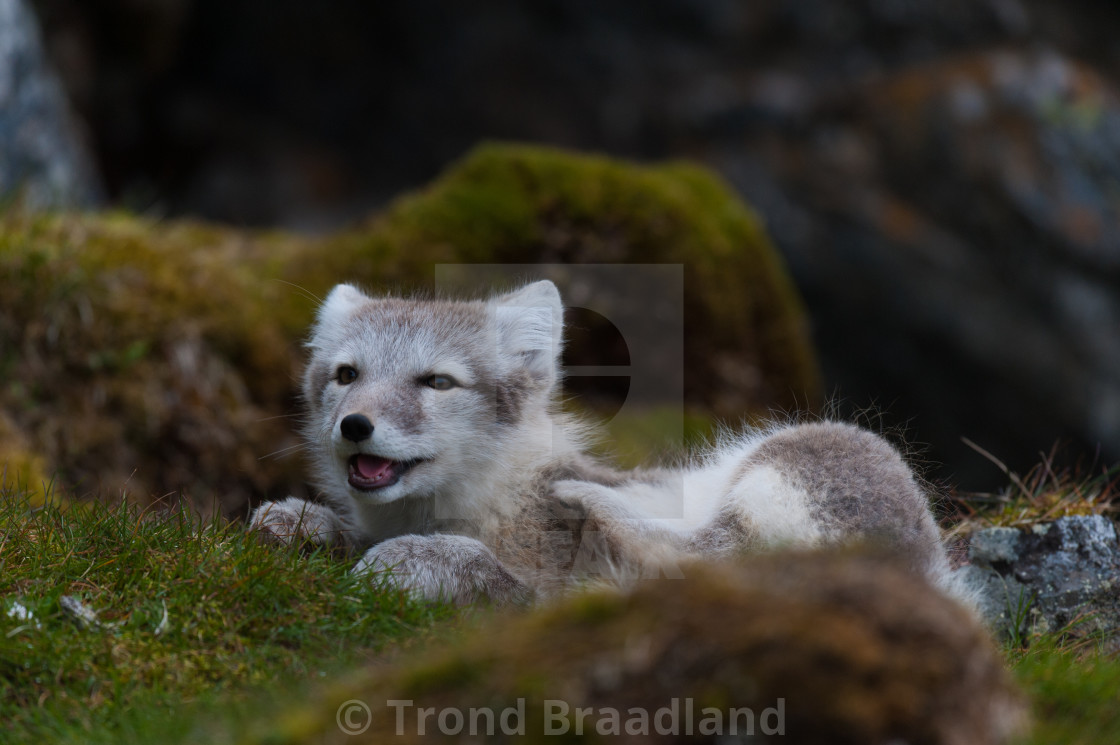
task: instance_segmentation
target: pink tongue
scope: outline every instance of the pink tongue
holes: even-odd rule
[[[366,455],[358,455],[356,461],[356,467],[358,472],[364,479],[373,480],[378,480],[390,474],[393,462],[388,459]]]

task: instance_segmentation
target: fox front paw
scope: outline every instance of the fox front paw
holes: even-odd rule
[[[488,547],[473,538],[455,535],[406,535],[387,540],[369,549],[353,571],[357,573],[381,573],[385,582],[429,600],[450,601],[459,605],[482,601],[504,604],[529,600],[529,589],[505,569]]]
[[[342,525],[336,514],[327,507],[293,497],[276,502],[266,502],[253,511],[249,521],[249,529],[256,532],[265,540],[285,545],[302,544],[317,546],[340,547],[343,543]]]

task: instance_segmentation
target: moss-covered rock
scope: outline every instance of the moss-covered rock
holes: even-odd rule
[[[283,419],[269,419],[289,412],[292,370],[299,362],[295,343],[310,306],[297,313],[284,313],[289,293],[284,285],[257,279],[271,240],[186,223],[159,225],[125,216],[67,217],[7,214],[0,223],[0,408],[26,450],[31,448],[64,494],[117,496],[126,491],[143,500],[181,491],[200,501],[241,502],[284,481],[300,482],[297,461],[263,461],[259,458],[296,442]],[[8,480],[36,486],[41,477],[12,459]]]
[[[770,409],[812,405],[819,400],[820,384],[802,306],[756,215],[722,182],[708,170],[684,162],[642,167],[609,159],[529,146],[485,145],[476,149],[425,190],[402,198],[364,228],[339,236],[291,267],[291,280],[317,291],[339,277],[349,277],[375,290],[397,290],[404,285],[432,286],[434,264],[535,264],[681,264],[684,268],[685,403],[734,420]]]
[[[339,281],[359,282],[375,292],[431,288],[436,264],[487,263],[679,263],[685,267],[685,402],[700,410],[736,418],[815,399],[819,386],[799,303],[754,215],[708,172],[682,163],[647,168],[547,149],[491,145],[477,149],[429,187],[399,200],[363,226],[323,239],[254,233],[184,222],[158,223],[118,214],[83,216],[0,215],[0,454],[10,483],[35,484],[55,477],[64,494],[115,496],[124,492],[141,501],[182,491],[203,504],[215,498],[229,511],[251,499],[293,491],[301,482],[301,460],[271,454],[299,450],[293,425],[301,341],[317,298]],[[595,359],[597,340],[584,343],[583,356]]]
[[[586,594],[519,617],[486,618],[455,641],[363,672],[320,691],[321,697],[287,708],[283,719],[245,741],[274,743],[409,742],[459,739],[453,734],[440,738],[462,720],[466,734],[475,709],[495,712],[492,742],[581,742],[718,741],[716,721],[726,737],[734,717],[740,737],[751,724],[759,742],[858,744],[895,742],[979,744],[1002,742],[1025,722],[1023,705],[986,634],[969,613],[917,578],[893,568],[882,557],[855,553],[787,553],[755,558],[743,566],[685,566],[686,580],[654,580],[629,595],[607,592]],[[370,714],[354,724],[370,724],[359,740],[346,739],[336,712],[347,701],[367,704]],[[519,726],[524,737],[503,736],[501,713],[510,711],[507,732]],[[577,736],[580,707],[590,709]],[[421,737],[418,717],[431,708]],[[479,729],[489,726],[484,714],[475,715]],[[680,735],[657,737],[659,726]]]
[[[31,504],[37,506],[43,504],[52,489],[51,477],[46,472],[44,459],[33,450],[25,437],[4,412],[0,410],[0,491],[10,490],[25,493],[29,498]]]

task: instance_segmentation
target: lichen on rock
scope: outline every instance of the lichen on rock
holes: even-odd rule
[[[1114,523],[1103,515],[1074,515],[1047,522],[1040,522],[1025,528],[997,527],[980,530],[971,536],[969,550],[970,565],[962,568],[971,584],[980,592],[980,608],[994,630],[1017,639],[1038,633],[1059,632],[1080,636],[1097,632],[1107,649],[1120,650],[1120,545]]]

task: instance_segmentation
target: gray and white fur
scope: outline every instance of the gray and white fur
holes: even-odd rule
[[[355,572],[386,571],[388,580],[430,598],[508,602],[547,596],[587,582],[627,583],[640,577],[675,577],[692,558],[722,558],[774,547],[873,542],[892,550],[908,567],[961,597],[967,594],[956,586],[924,491],[896,449],[879,436],[848,424],[827,421],[778,425],[725,438],[688,466],[626,472],[607,467],[586,454],[589,427],[557,409],[563,308],[554,284],[540,281],[482,302],[368,296],[348,284],[335,287],[320,309],[308,345],[312,353],[302,383],[308,413],[306,435],[323,504],[290,498],[260,506],[251,516],[251,526],[273,540],[338,544],[363,553]]]

